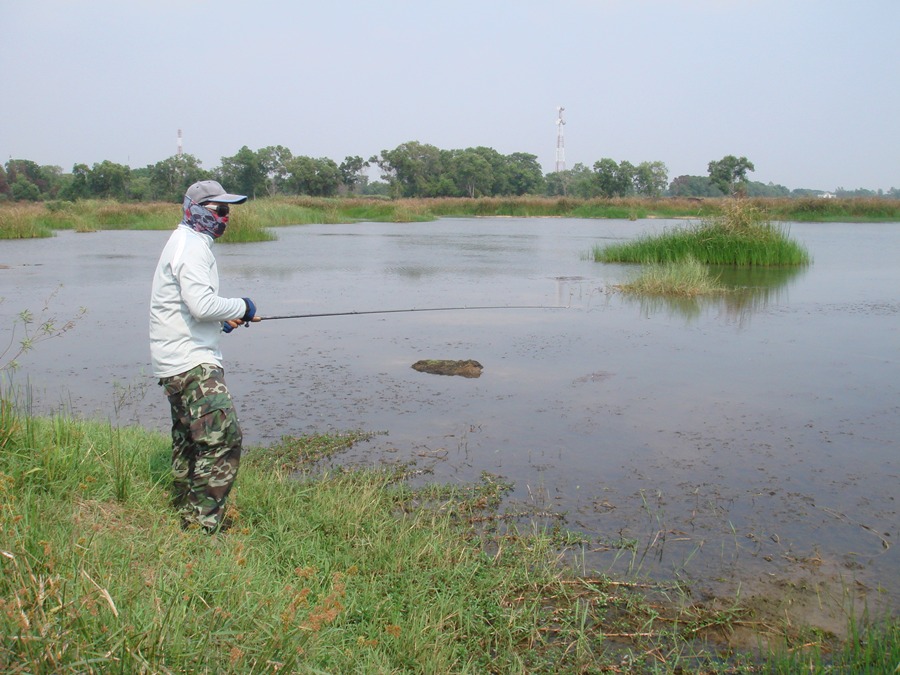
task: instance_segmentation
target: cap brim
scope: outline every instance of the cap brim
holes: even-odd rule
[[[228,203],[239,204],[246,202],[248,198],[248,196],[225,193],[220,195],[209,197],[203,200],[206,202]]]

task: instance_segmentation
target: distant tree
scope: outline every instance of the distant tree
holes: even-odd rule
[[[371,161],[381,169],[383,178],[391,185],[391,197],[418,197],[433,196],[440,191],[440,181],[443,170],[442,161],[442,152],[435,146],[414,141],[404,143],[392,150],[382,150],[380,156],[373,157]]]
[[[18,201],[39,201],[41,197],[41,193],[37,185],[27,179],[26,175],[19,174],[13,182],[11,186],[11,194],[12,198]]]
[[[359,156],[347,156],[342,163],[338,166],[340,172],[342,186],[349,192],[353,192],[367,183],[367,177],[364,173],[364,169],[368,167],[369,163],[364,160]]]
[[[341,184],[341,174],[338,166],[333,160],[325,158],[316,159],[304,156],[291,158],[286,168],[288,173],[284,183],[291,193],[313,196],[331,196],[336,195]]]
[[[731,196],[742,192],[747,181],[746,177],[747,171],[755,171],[754,165],[745,157],[737,158],[731,154],[718,161],[710,161],[708,165],[709,178],[723,194]]]
[[[490,161],[484,157],[484,153],[472,148],[449,152],[448,171],[453,187],[449,193],[440,196],[465,196],[471,198],[478,196],[491,195],[493,191],[495,177]]]
[[[598,196],[609,198],[626,196],[633,193],[633,187],[635,175],[635,167],[629,162],[625,161],[618,163],[609,158],[603,158],[593,164],[594,174],[594,180]]]
[[[102,163],[95,163],[87,173],[87,185],[91,196],[96,198],[124,200],[127,196],[128,186],[131,171],[129,167],[105,159]]]
[[[268,170],[258,153],[251,150],[245,145],[234,156],[221,158],[221,165],[217,172],[217,176],[227,189],[233,193],[248,195],[254,198],[267,192]]]
[[[636,177],[636,167],[626,159],[619,163],[615,174],[616,178],[615,185],[615,196],[625,197],[634,194]]]
[[[638,165],[634,173],[634,190],[639,194],[654,198],[658,197],[667,190],[668,182],[668,170],[665,164],[659,160],[652,162],[643,162]]]
[[[6,179],[10,187],[14,199],[27,199],[36,201],[42,198],[53,196],[54,178],[58,177],[61,170],[56,167],[43,167],[30,160],[20,159],[9,159],[6,164]],[[32,185],[37,189],[37,197],[33,199],[34,191],[26,186],[26,182]],[[16,193],[29,196],[16,197]]]
[[[72,174],[73,178],[68,187],[64,198],[74,201],[78,199],[88,199],[91,194],[87,179],[90,169],[86,164],[81,163],[73,166]]]
[[[790,191],[786,187],[772,183],[765,184],[755,181],[749,181],[745,183],[745,194],[749,197],[764,197],[771,198],[786,197],[790,195]]]
[[[272,196],[285,191],[285,186],[289,173],[288,167],[293,157],[291,151],[285,147],[280,146],[268,146],[257,151],[260,168],[265,174],[266,180],[265,184],[267,195]]]
[[[7,179],[7,174],[5,168],[0,164],[0,200],[7,199],[10,197],[11,189]]]
[[[842,187],[837,187],[834,192],[835,195],[840,198],[868,198],[881,196],[878,191],[862,188],[858,188],[854,190],[846,189]]]
[[[702,176],[683,175],[675,178],[671,183],[669,187],[669,195],[675,197],[723,197],[722,191],[712,183],[708,177]]]
[[[510,194],[519,196],[529,194],[540,194],[543,188],[544,180],[542,171],[536,155],[520,152],[516,152],[506,157],[507,186]]]
[[[389,197],[390,195],[390,185],[383,181],[367,181],[360,186],[361,194],[368,196]]]
[[[491,176],[489,184],[484,186],[480,193],[484,196],[490,196],[507,195],[512,193],[510,185],[511,174],[509,162],[509,158],[492,148],[483,146],[466,149],[475,153],[482,157],[487,163],[490,168],[490,172]]]
[[[578,198],[587,199],[593,198],[599,195],[596,179],[596,173],[582,163],[576,163],[571,171],[571,176],[570,195]]]
[[[195,182],[209,178],[211,173],[201,168],[201,161],[191,154],[173,155],[147,168],[149,183],[148,197],[157,200],[173,202],[181,202],[188,187]]]

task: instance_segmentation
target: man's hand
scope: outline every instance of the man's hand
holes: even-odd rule
[[[223,322],[223,327],[222,329],[226,334],[231,332],[233,329],[238,327],[242,325],[249,326],[249,323],[253,323],[261,321],[261,317],[255,316],[253,318],[246,322],[240,319],[236,319],[230,320]]]

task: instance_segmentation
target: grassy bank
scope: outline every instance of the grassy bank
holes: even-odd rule
[[[286,225],[367,221],[384,222],[420,222],[442,217],[475,217],[484,216],[640,219],[647,218],[710,218],[720,214],[730,200],[671,198],[646,199],[630,198],[581,200],[568,198],[523,197],[470,199],[458,198],[409,199],[277,197],[254,199],[233,211],[230,235],[224,241],[262,241],[275,236],[268,228]],[[171,229],[180,218],[180,205],[164,203],[121,203],[88,199],[80,202],[0,203],[0,238],[26,238],[51,236],[54,230],[69,229],[84,232],[106,229]],[[746,201],[776,221],[861,222],[900,222],[900,200],[874,199],[812,199],[750,199]]]
[[[760,624],[734,601],[716,608],[692,605],[678,589],[618,582],[599,575],[586,577],[558,564],[560,551],[582,546],[579,536],[557,530],[521,531],[505,523],[501,508],[506,486],[488,474],[477,485],[408,487],[401,468],[361,471],[334,467],[335,454],[367,437],[356,433],[288,439],[274,447],[247,452],[232,500],[233,527],[213,537],[182,529],[167,504],[169,439],[139,428],[60,418],[36,418],[20,414],[9,400],[2,400],[0,418],[0,671],[14,673],[197,672],[405,672],[454,673],[709,672],[828,672],[827,668],[894,668],[900,659],[900,636],[896,622],[858,633],[843,647],[816,633],[785,625],[766,637],[769,645],[784,639],[785,650],[751,655],[715,648],[731,628]]]

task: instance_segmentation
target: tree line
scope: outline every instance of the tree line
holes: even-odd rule
[[[187,186],[196,181],[211,178],[221,181],[231,191],[256,197],[286,195],[329,197],[340,195],[380,195],[394,198],[536,196],[568,196],[585,199],[639,196],[648,197],[718,197],[737,194],[762,197],[800,197],[821,194],[820,190],[796,189],[750,181],[746,175],[756,169],[747,158],[730,155],[709,162],[706,175],[681,175],[669,181],[668,169],[662,161],[631,162],[602,158],[589,167],[580,163],[567,170],[544,174],[534,154],[519,152],[505,155],[487,147],[447,150],[413,140],[364,160],[361,156],[347,156],[340,164],[331,159],[296,156],[285,146],[270,146],[253,151],[245,145],[233,156],[222,157],[220,166],[208,171],[195,156],[182,153],[138,169],[106,160],[89,166],[79,162],[67,174],[58,166],[41,165],[26,159],[10,159],[0,167],[0,201],[26,201],[100,199],[127,201],[180,201]],[[839,188],[835,194],[840,197],[900,197],[900,190],[893,188],[887,192],[866,190],[845,191]],[[377,166],[382,179],[371,181],[366,170]]]

